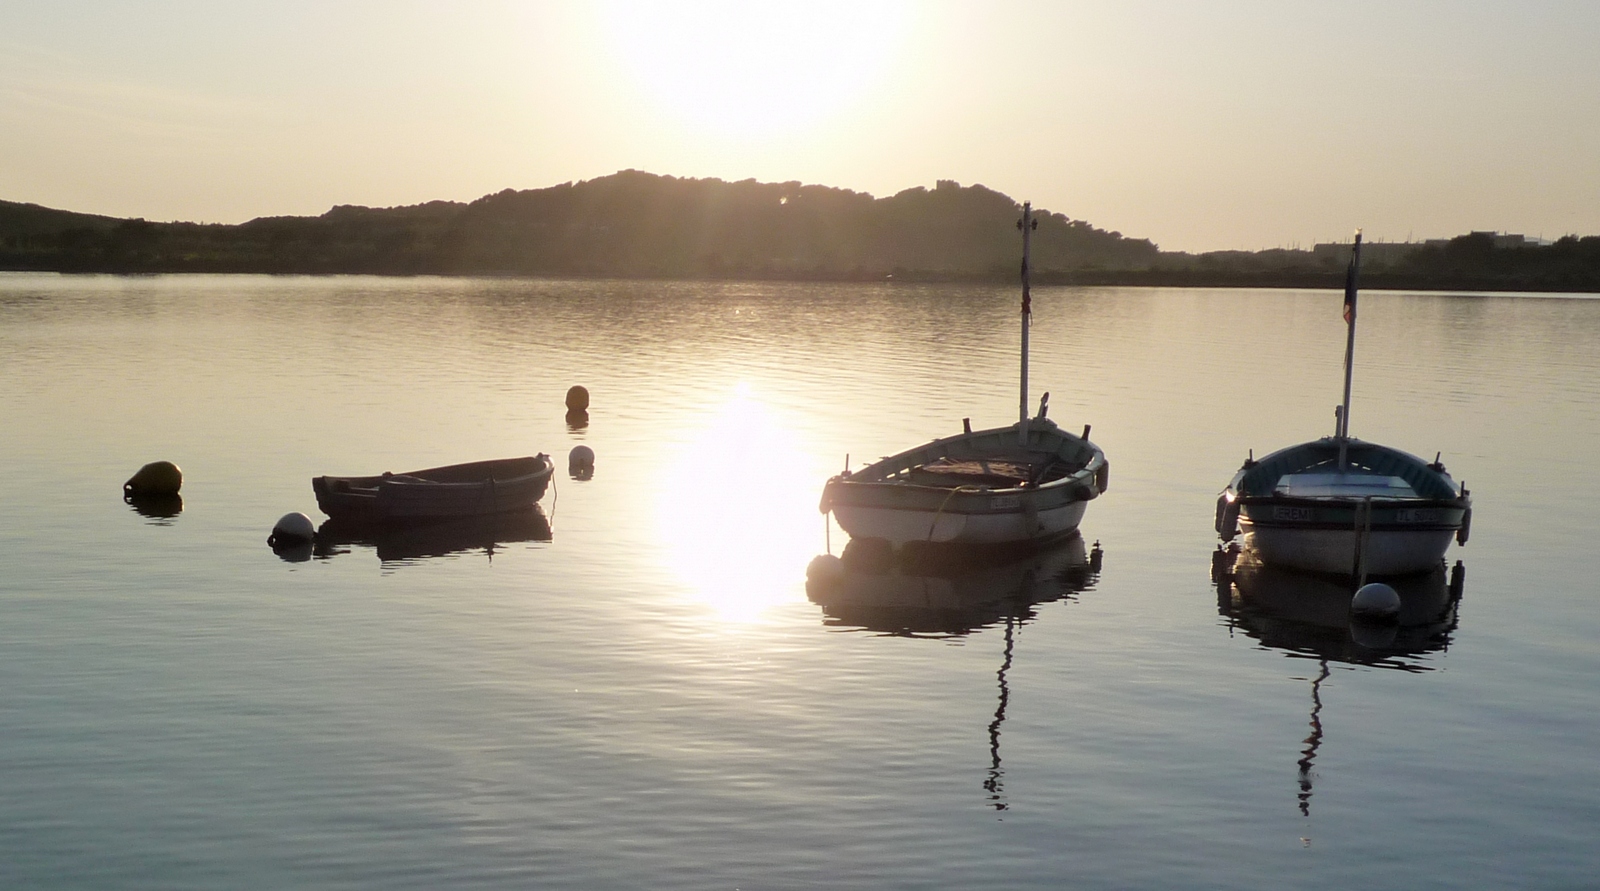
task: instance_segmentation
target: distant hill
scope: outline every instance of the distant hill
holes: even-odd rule
[[[7,244],[17,239],[54,237],[69,229],[86,229],[94,231],[104,231],[115,226],[122,221],[116,218],[86,214],[48,208],[35,204],[0,201],[0,240],[0,244]]]
[[[391,209],[340,205],[317,217],[267,217],[236,225],[148,223],[0,201],[0,269],[81,272],[211,272],[425,274],[854,280],[1015,280],[1019,262],[1018,201],[985,187],[941,180],[931,189],[916,187],[885,198],[819,185],[679,178],[627,170],[609,176],[534,190],[507,190],[467,203],[439,201]],[[1162,252],[1154,244],[1040,208],[1033,265],[1039,283],[1340,288],[1349,251],[1334,244],[1314,250],[1225,251],[1197,254]],[[1567,237],[1548,245],[1513,244],[1490,233],[1476,233],[1417,246],[1375,245],[1361,278],[1365,288],[1575,291],[1600,292],[1600,237]]]
[[[465,204],[446,202],[382,209],[338,205],[319,217],[262,217],[236,226],[116,220],[14,204],[0,204],[0,221],[16,219],[16,225],[0,229],[0,268],[133,272],[166,271],[831,278],[989,278],[1016,274],[1019,247],[1014,225],[1020,204],[988,188],[941,181],[932,189],[914,188],[886,198],[822,186],[677,178],[629,170],[592,180],[527,191],[508,190]],[[1160,254],[1155,245],[1057,214],[1041,211],[1035,267],[1041,270],[1148,270]]]

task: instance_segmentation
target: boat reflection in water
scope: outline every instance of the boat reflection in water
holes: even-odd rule
[[[988,730],[991,764],[983,785],[991,805],[999,812],[1008,809],[1003,793],[999,739],[1009,700],[1008,678],[1020,626],[1037,617],[1036,605],[1073,598],[1096,585],[1103,557],[1098,542],[1090,551],[1079,534],[1071,537],[1039,551],[1000,553],[910,543],[895,552],[882,541],[853,538],[831,570],[813,573],[807,583],[807,596],[824,610],[824,624],[846,630],[863,630],[901,637],[949,639],[1001,624],[1004,628],[1002,659],[997,673],[998,703]]]
[[[1397,617],[1383,622],[1352,617],[1353,583],[1348,579],[1297,572],[1264,564],[1249,548],[1215,552],[1212,573],[1218,596],[1218,607],[1230,631],[1238,631],[1268,647],[1284,651],[1289,657],[1316,660],[1320,668],[1311,681],[1310,731],[1298,762],[1298,803],[1302,815],[1309,816],[1314,762],[1323,738],[1322,684],[1330,675],[1330,662],[1419,673],[1434,670],[1425,663],[1430,654],[1446,651],[1457,625],[1458,605],[1463,592],[1465,571],[1459,560],[1448,573],[1442,562],[1430,572],[1383,579],[1400,597],[1401,607]]]
[[[491,560],[496,550],[507,544],[521,542],[549,542],[553,537],[550,523],[541,509],[536,506],[530,510],[518,512],[424,523],[390,524],[331,519],[323,523],[316,535],[315,554],[321,558],[349,552],[349,546],[373,547],[381,563],[390,563],[483,551]]]
[[[1067,598],[1091,587],[1098,574],[1102,556],[1098,545],[1090,555],[1081,536],[1075,534],[1050,547],[1033,551],[990,552],[908,543],[895,553],[880,539],[852,539],[843,551],[837,574],[815,574],[807,583],[808,597],[824,609],[825,624],[902,636],[948,637],[966,634],[1004,621],[1033,619],[1033,605]]]

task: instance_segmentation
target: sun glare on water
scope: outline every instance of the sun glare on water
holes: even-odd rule
[[[903,3],[822,2],[808,3],[755,3],[718,1],[677,3],[609,2],[600,7],[600,25],[623,66],[660,106],[695,126],[726,136],[762,137],[805,130],[865,97],[877,84],[895,52],[907,13]]]
[[[824,528],[817,506],[824,476],[811,457],[796,445],[796,433],[743,383],[731,399],[677,446],[669,463],[658,512],[660,536],[671,568],[723,621],[754,622],[771,606],[800,598],[807,561],[822,551]]]

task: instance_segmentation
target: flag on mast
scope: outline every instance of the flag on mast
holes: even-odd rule
[[[1361,233],[1359,229],[1355,234],[1352,256],[1347,271],[1343,309],[1343,319],[1348,324],[1353,323],[1356,316],[1357,292],[1357,281],[1361,240]]]

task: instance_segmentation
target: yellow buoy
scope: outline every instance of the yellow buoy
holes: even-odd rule
[[[125,493],[131,495],[176,495],[182,486],[182,471],[174,464],[167,461],[160,461],[143,465],[124,485]]]

